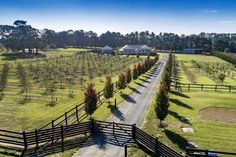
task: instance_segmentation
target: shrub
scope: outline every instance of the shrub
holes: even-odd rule
[[[90,114],[90,119],[92,114],[93,114],[97,107],[97,96],[96,92],[93,87],[91,83],[86,89],[85,94],[85,111],[89,116]]]

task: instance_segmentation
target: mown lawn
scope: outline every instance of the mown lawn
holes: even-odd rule
[[[158,128],[159,120],[155,117],[154,103],[154,99],[150,106],[148,112],[146,116],[146,122],[142,129],[148,133],[155,137],[159,137],[159,140],[163,142],[173,148],[183,153],[187,141],[195,142],[200,148],[206,149],[210,149],[222,151],[236,152],[236,147],[234,147],[236,144],[236,124],[231,124],[220,122],[202,120],[199,115],[199,111],[207,107],[222,107],[236,109],[235,101],[236,99],[236,93],[220,92],[188,92],[184,93],[172,92],[169,95],[170,101],[169,114],[165,121],[168,126],[164,129]],[[130,154],[136,157],[142,157],[146,155],[142,151],[135,149],[131,149]],[[195,134],[187,134],[182,132],[181,127],[190,127],[195,130]],[[190,124],[183,123],[180,119],[182,117],[190,117]]]

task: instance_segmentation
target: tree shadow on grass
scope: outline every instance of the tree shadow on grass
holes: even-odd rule
[[[177,99],[169,99],[170,101],[171,102],[179,106],[189,109],[193,110],[194,108],[188,105]]]
[[[140,83],[135,81],[134,83],[138,85],[146,88],[147,86],[144,85]]]
[[[165,129],[164,132],[167,138],[173,143],[177,145],[180,149],[184,150],[188,142],[188,140],[180,135],[167,129]]]
[[[125,101],[133,103],[137,103],[136,102],[130,95],[124,94],[120,94],[120,95]]]
[[[138,79],[144,82],[149,83],[151,82],[149,81],[148,81],[145,79],[140,78]]]
[[[109,107],[113,115],[119,119],[119,120],[124,121],[125,120],[125,116],[124,118],[123,113],[119,110],[120,109],[113,105],[108,105],[108,109]]]
[[[132,90],[132,91],[136,93],[141,94],[138,90],[134,88],[129,86],[128,88]]]
[[[186,98],[190,98],[190,97],[180,92],[171,90],[170,93],[175,95],[178,96]]]
[[[168,111],[169,114],[177,119],[181,122],[191,125],[193,125],[188,121],[182,121],[181,118],[185,118],[181,116],[177,113],[172,111]]]

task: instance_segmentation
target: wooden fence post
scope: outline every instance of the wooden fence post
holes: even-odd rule
[[[115,108],[116,106],[116,97],[114,101],[115,101]]]
[[[79,123],[78,108],[78,105],[76,105],[76,115],[77,123]]]
[[[217,85],[215,85],[215,91],[217,91]]]
[[[201,91],[203,91],[203,83],[201,86]]]
[[[100,99],[100,92],[97,93],[98,101],[102,101]]]
[[[125,145],[125,157],[128,157],[127,149],[127,145]]]
[[[61,140],[62,152],[64,152],[64,128],[62,124],[61,126]]]
[[[115,122],[113,122],[113,136],[115,132]]]
[[[65,112],[65,124],[68,125],[67,114],[67,112]]]
[[[136,134],[136,124],[133,124],[132,127],[132,136],[133,140],[136,140],[136,136],[135,138]]]
[[[26,135],[26,132],[24,130],[22,134],[23,134],[24,145],[25,149],[28,147]]]
[[[190,91],[190,84],[188,84],[188,91]]]
[[[53,144],[54,142],[54,121],[53,119],[51,123],[52,125],[52,137],[51,138]]]
[[[232,86],[230,84],[229,88],[229,92],[231,92],[231,90]]]
[[[39,141],[38,140],[38,131],[39,130],[35,129],[35,138],[36,144],[36,148],[38,148]]]

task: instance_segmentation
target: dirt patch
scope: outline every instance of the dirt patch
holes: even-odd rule
[[[202,119],[206,120],[219,121],[219,122],[232,123],[236,124],[236,110],[234,109],[227,108],[213,107],[208,107],[210,108],[206,108],[200,111],[200,115]]]

